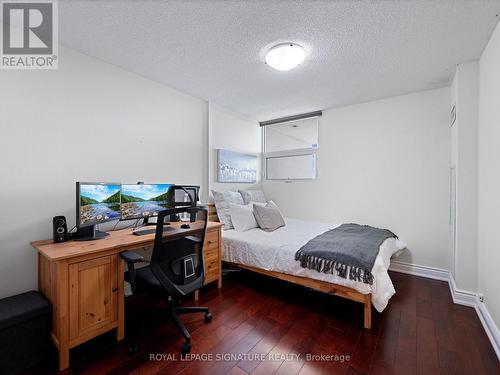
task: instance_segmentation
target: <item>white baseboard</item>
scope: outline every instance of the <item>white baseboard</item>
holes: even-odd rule
[[[454,278],[450,271],[442,269],[396,261],[392,261],[389,270],[402,273],[448,282],[452,299],[455,304],[463,305],[475,308],[477,314],[488,337],[500,361],[500,334],[499,330],[487,309],[484,303],[480,302],[479,298],[476,293],[471,292],[458,289]]]
[[[483,326],[494,349],[500,361],[500,333],[498,328],[486,307],[484,303],[477,298],[476,301],[475,309]]]
[[[417,265],[409,263],[397,261],[391,261],[390,265],[389,270],[402,273],[438,280],[445,281],[449,282],[450,277],[450,272],[447,270],[425,266]]]
[[[462,290],[457,288],[455,280],[452,274],[449,272],[449,284],[450,292],[452,296],[454,303],[457,304],[476,308],[477,298],[477,294],[472,292]]]

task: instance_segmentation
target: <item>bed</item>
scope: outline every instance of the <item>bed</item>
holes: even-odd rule
[[[316,236],[338,226],[336,224],[316,222],[290,218],[284,218],[287,225],[272,232],[266,232],[258,228],[253,229],[243,232],[238,232],[233,229],[223,231],[222,252],[222,260],[241,268],[290,282],[362,303],[364,307],[364,328],[371,329],[371,309],[372,303],[377,311],[382,312],[395,291],[387,270],[392,256],[406,247],[404,243],[396,238],[389,238],[384,241],[381,246],[372,270],[374,281],[372,285],[339,277],[335,274],[328,274],[301,267],[299,262],[294,259],[294,255],[300,247]],[[218,221],[217,212],[214,205],[209,205],[210,215],[210,220]]]

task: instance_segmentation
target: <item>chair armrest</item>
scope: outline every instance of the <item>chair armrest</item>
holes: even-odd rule
[[[202,239],[198,237],[192,236],[186,236],[185,239],[189,240],[197,244],[198,244],[202,243]]]
[[[128,278],[129,283],[130,282],[133,295],[136,294],[137,290],[136,272],[135,267],[135,263],[144,261],[144,257],[136,253],[129,251],[124,251],[119,254],[121,258],[125,260],[127,264]]]
[[[128,251],[124,251],[119,254],[121,258],[125,260],[128,263],[134,264],[135,263],[144,261],[144,257],[134,252]]]

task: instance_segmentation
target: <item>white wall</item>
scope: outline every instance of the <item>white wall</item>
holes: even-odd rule
[[[51,238],[51,217],[60,214],[66,215],[71,225],[75,223],[75,181],[89,181],[134,182],[139,181],[202,184],[207,180],[206,173],[207,103],[81,54],[65,49],[60,49],[59,71],[0,71],[0,179],[0,255],[0,297],[36,288],[37,272],[35,251],[28,245],[31,240]]]
[[[243,190],[256,187],[260,182],[260,175],[261,130],[257,121],[248,118],[235,113],[213,103],[209,103],[209,183],[209,190]],[[217,149],[224,149],[249,154],[254,154],[259,156],[258,165],[257,184],[241,183],[221,183],[217,182]]]
[[[500,109],[499,105],[500,95],[500,27],[498,25],[480,59],[479,74],[479,138],[478,221],[478,290],[484,294],[485,305],[499,328],[500,324],[500,295],[499,291],[500,279],[500,249],[498,239],[498,235],[500,223]]]
[[[445,88],[386,99],[352,106],[324,111],[320,123],[318,159],[318,177],[316,181],[296,181],[289,183],[266,181],[263,185],[267,196],[276,201],[285,214],[289,216],[322,221],[363,223],[391,229],[408,245],[409,251],[398,258],[403,261],[447,269],[449,265],[448,253],[449,171],[450,148],[449,125],[450,89]]]
[[[477,291],[477,174],[478,140],[478,60],[458,65],[452,86],[452,102],[450,109],[454,102],[456,106],[456,120],[451,130],[452,151],[451,156],[451,166],[455,166],[456,182],[456,219],[455,254],[451,264],[457,287],[462,290]]]

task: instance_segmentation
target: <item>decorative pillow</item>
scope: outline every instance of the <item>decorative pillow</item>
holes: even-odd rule
[[[239,192],[243,198],[244,204],[248,204],[254,202],[266,203],[266,199],[264,194],[262,190],[239,190]]]
[[[232,203],[243,205],[244,204],[242,196],[239,192],[232,191],[228,191],[220,192],[212,190],[213,195],[219,219],[222,224],[222,228],[225,230],[234,228],[233,227],[229,210],[229,204]]]
[[[229,210],[231,218],[232,223],[236,231],[243,232],[258,227],[253,211],[253,204],[241,205],[230,203],[229,206],[230,206]]]
[[[253,209],[255,218],[260,228],[265,231],[273,231],[283,226],[285,226],[285,222],[277,206],[274,202],[270,201],[264,206],[257,204],[253,204]]]

